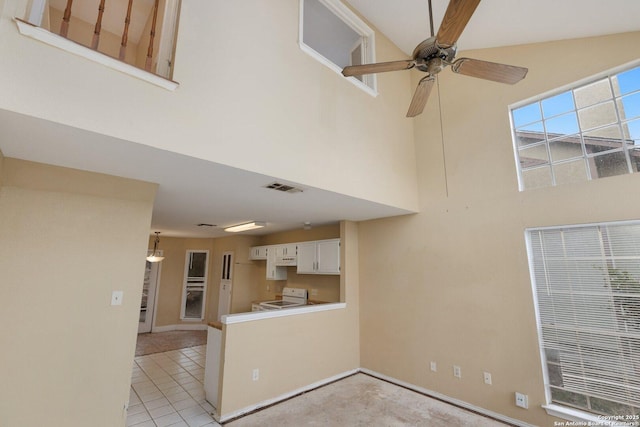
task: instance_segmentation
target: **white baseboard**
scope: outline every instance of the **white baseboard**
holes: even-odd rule
[[[417,392],[451,404],[480,414],[501,421],[517,426],[528,427],[536,427],[536,426],[506,416],[468,403],[442,394],[434,391],[405,382],[365,368],[361,368],[359,371],[366,374],[388,382]]]
[[[223,423],[235,418],[242,416],[257,410],[283,401],[300,394],[320,387],[333,382],[349,376],[359,372],[361,369],[353,369],[319,381],[281,395],[277,397],[260,402],[254,405],[251,405],[231,413],[220,416],[217,413],[214,417],[218,423]]]
[[[172,325],[158,326],[154,326],[151,332],[154,333],[174,331],[181,330],[189,331],[190,330],[207,330],[207,324],[174,324]]]
[[[271,399],[269,399],[222,416],[218,414],[214,414],[215,421],[222,423],[248,414],[255,411],[283,401],[302,393],[307,392],[333,382],[357,373],[363,373],[388,382],[417,392],[467,410],[513,425],[524,427],[537,427],[533,425],[468,403],[416,385],[402,381],[392,377],[364,368],[358,368],[324,379],[292,391]]]

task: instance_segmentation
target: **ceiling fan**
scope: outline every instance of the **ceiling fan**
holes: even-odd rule
[[[436,75],[448,66],[456,73],[502,83],[515,84],[526,76],[528,69],[520,67],[468,58],[459,58],[454,60],[457,48],[456,43],[481,0],[450,0],[437,35],[433,37],[433,24],[431,20],[431,37],[418,44],[413,52],[412,59],[370,64],[348,66],[343,69],[342,73],[345,77],[393,71],[408,70],[414,68],[427,74],[419,83],[414,94],[407,113],[407,117],[414,117],[422,113],[434,83]],[[429,8],[431,17],[431,0],[429,0]]]

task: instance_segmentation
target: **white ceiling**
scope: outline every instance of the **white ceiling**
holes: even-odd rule
[[[554,40],[602,35],[640,30],[640,0],[482,0],[458,42],[458,50],[465,50],[540,42]],[[428,0],[346,0],[409,56],[417,44],[430,36],[428,12]],[[448,4],[448,0],[432,0],[435,31],[436,34]]]
[[[212,237],[224,235],[220,228],[198,228],[197,223],[209,223],[224,226],[255,220],[268,222],[267,228],[253,233],[260,234],[299,228],[307,221],[315,225],[336,222],[342,219],[359,220],[405,214],[402,210],[347,196],[301,185],[305,192],[295,194],[279,193],[262,187],[279,179],[200,160],[6,111],[0,110],[0,149],[5,156],[159,183],[151,228],[169,236]],[[483,0],[459,41],[459,49],[473,49],[640,30],[640,0]],[[348,0],[351,4],[410,56],[415,45],[430,36],[427,0]],[[435,32],[449,1],[433,0]]]

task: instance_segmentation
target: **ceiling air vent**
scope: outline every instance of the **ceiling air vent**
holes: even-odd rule
[[[299,188],[289,185],[276,182],[273,182],[273,183],[266,185],[265,188],[272,189],[278,191],[290,193],[296,193],[304,191],[300,188]]]

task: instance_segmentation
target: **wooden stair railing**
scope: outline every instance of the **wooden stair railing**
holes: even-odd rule
[[[97,50],[99,43],[101,28],[102,20],[104,12],[105,6],[105,0],[101,0],[98,9],[98,15],[95,26],[94,31],[91,48]]]
[[[155,0],[153,8],[153,15],[148,48],[144,69],[151,72],[153,63],[154,44],[156,32],[158,10],[159,8],[159,0]],[[94,29],[91,45],[92,49],[97,50],[99,46],[102,23],[105,7],[106,0],[100,0],[98,8],[98,14]],[[125,23],[119,53],[119,60],[125,60],[128,37],[129,27],[131,20],[132,8],[133,0],[128,0],[127,14],[125,18]],[[66,7],[63,16],[60,29],[60,35],[66,38],[68,34],[71,17],[71,12],[73,0],[67,0]]]
[[[154,7],[152,25],[150,33],[150,38],[149,43],[145,65],[145,71],[151,71],[152,66],[153,48],[155,35],[157,16],[159,4],[159,0],[155,0]]]
[[[131,15],[133,0],[128,1],[127,13],[125,19],[125,24],[123,32],[121,44],[119,54],[119,59],[124,61],[126,56],[126,51],[128,40],[128,36],[129,26],[131,18]]]
[[[73,0],[67,0],[67,2],[63,16],[62,23],[61,21],[60,34],[61,36],[66,38],[68,33],[69,24],[71,16],[71,11]]]

